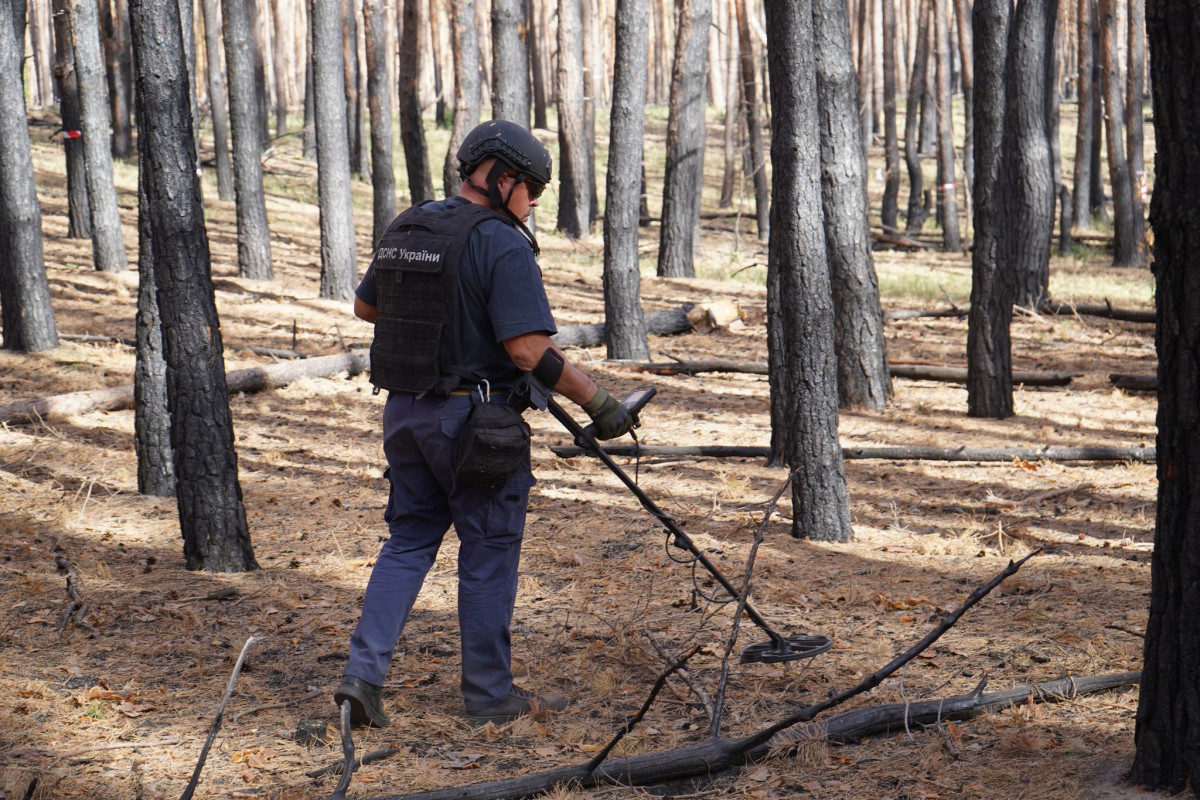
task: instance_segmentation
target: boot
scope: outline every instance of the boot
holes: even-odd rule
[[[483,725],[489,722],[500,724],[506,723],[526,714],[548,711],[562,711],[568,703],[565,698],[556,694],[537,695],[514,684],[506,697],[497,703],[484,709],[466,712],[467,719],[474,725]]]
[[[349,700],[351,725],[355,727],[368,726],[383,728],[390,726],[390,719],[382,708],[381,697],[382,687],[352,676],[344,676],[342,683],[334,694],[334,701],[340,708],[343,702]]]

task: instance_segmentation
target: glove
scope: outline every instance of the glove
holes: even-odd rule
[[[634,421],[628,410],[617,400],[610,395],[603,388],[599,388],[595,396],[587,403],[583,407],[594,422],[597,439],[605,440],[615,438],[623,435],[632,429]]]

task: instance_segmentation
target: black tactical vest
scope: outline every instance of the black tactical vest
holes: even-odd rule
[[[480,379],[462,366],[461,307],[458,273],[460,259],[475,226],[489,218],[512,224],[506,217],[482,205],[469,203],[446,210],[430,211],[419,205],[399,214],[381,238],[372,265],[377,286],[378,315],[370,355],[372,384],[383,390],[445,395],[465,383],[476,383]]]

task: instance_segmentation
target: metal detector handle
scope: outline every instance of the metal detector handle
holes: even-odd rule
[[[640,423],[639,412],[657,393],[656,387],[652,385],[647,385],[638,388],[629,393],[621,402],[622,406],[628,411],[633,419],[633,426],[638,427]],[[584,436],[588,439],[594,441],[596,436],[596,427],[593,422],[583,429]],[[576,445],[585,448],[589,445],[576,436]]]

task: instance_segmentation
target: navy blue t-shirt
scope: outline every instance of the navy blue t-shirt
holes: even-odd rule
[[[519,231],[502,221],[490,219],[478,224],[473,230],[459,265],[459,279],[463,304],[462,323],[462,344],[465,368],[490,381],[497,381],[513,374],[514,366],[501,341],[534,331],[554,335],[557,330],[546,295],[539,268],[529,243]],[[372,262],[356,290],[357,298],[372,306],[378,306],[377,287]],[[448,210],[470,203],[466,198],[454,197],[423,206],[430,211]]]

